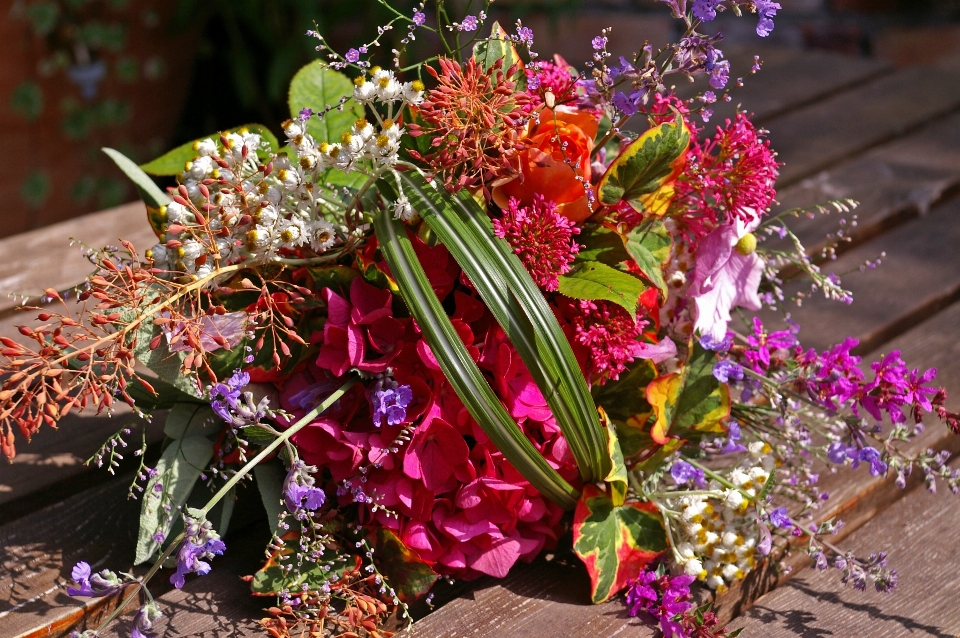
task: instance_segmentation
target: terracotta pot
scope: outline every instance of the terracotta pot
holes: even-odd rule
[[[123,12],[108,12],[109,19],[127,24],[126,43],[119,53],[105,52],[102,57],[108,69],[104,79],[96,85],[97,100],[110,99],[127,103],[129,115],[124,122],[97,129],[83,139],[71,139],[64,131],[64,106],[69,103],[87,105],[80,86],[68,77],[68,71],[60,70],[45,78],[38,71],[39,62],[50,55],[49,41],[33,34],[28,21],[0,10],[0,155],[5,159],[0,177],[0,201],[4,202],[0,220],[0,236],[6,236],[67,219],[136,198],[133,190],[99,150],[101,146],[113,146],[142,161],[163,151],[176,124],[187,89],[197,37],[191,33],[171,37],[166,26],[175,4],[164,0],[141,0],[129,3]],[[30,121],[12,108],[11,100],[15,90],[25,81],[35,81],[42,91],[43,105],[39,117]],[[135,60],[139,78],[128,83],[120,80],[113,67],[120,58]],[[84,176],[87,184],[114,179],[115,191],[79,197]],[[46,198],[35,189],[24,195],[31,176],[36,187],[48,184]],[[144,69],[159,59],[162,71],[151,79]],[[27,202],[31,193],[36,196],[33,205]]]

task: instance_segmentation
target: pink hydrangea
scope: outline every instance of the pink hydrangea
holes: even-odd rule
[[[569,271],[580,246],[572,238],[580,232],[573,222],[558,213],[556,205],[537,193],[531,206],[521,207],[517,199],[511,197],[501,218],[493,220],[494,232],[498,236],[506,239],[538,285],[546,291],[556,291],[559,286],[558,276]]]
[[[341,376],[352,368],[371,373],[382,373],[399,351],[399,340],[403,333],[403,324],[392,316],[392,292],[374,287],[356,276],[350,287],[349,300],[342,297],[328,287],[323,290],[323,297],[327,304],[328,317],[323,332],[322,345],[316,362],[319,367],[328,369],[336,376]]]

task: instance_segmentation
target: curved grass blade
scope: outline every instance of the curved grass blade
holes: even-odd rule
[[[382,211],[375,216],[374,227],[382,254],[390,267],[409,310],[416,320],[444,373],[469,412],[506,458],[524,477],[546,497],[567,510],[575,508],[579,493],[556,472],[526,437],[506,411],[482,375],[447,316],[416,257],[403,224],[391,218],[389,211]]]
[[[606,453],[607,443],[593,401],[565,335],[542,294],[508,244],[494,236],[487,217],[467,192],[453,197],[430,186],[418,173],[396,174],[403,185],[404,193],[465,271],[508,336],[540,388],[569,444],[585,481],[601,480],[609,473],[610,461]],[[383,180],[382,186],[394,191],[388,180]]]

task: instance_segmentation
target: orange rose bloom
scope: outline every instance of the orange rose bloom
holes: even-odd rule
[[[557,204],[557,211],[569,220],[578,223],[583,221],[592,214],[590,200],[584,188],[584,184],[590,185],[591,171],[590,156],[598,129],[598,121],[596,116],[558,105],[554,110],[544,109],[540,114],[539,123],[531,121],[525,141],[527,146],[519,155],[521,175],[515,179],[495,188],[493,192],[493,201],[502,208],[506,208],[510,197],[518,199],[521,206],[531,205],[535,194],[540,194]],[[564,163],[566,158],[571,164]]]

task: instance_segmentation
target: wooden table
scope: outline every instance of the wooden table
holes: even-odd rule
[[[848,276],[845,281],[856,295],[851,307],[815,299],[792,312],[802,326],[801,341],[821,348],[848,334],[862,339],[860,354],[872,357],[898,348],[910,366],[937,368],[957,410],[960,387],[960,200],[953,198],[960,186],[960,74],[919,67],[896,71],[872,60],[774,50],[766,52],[767,67],[735,97],[757,113],[784,165],[779,186],[781,206],[793,207],[844,196],[862,201],[855,223],[844,226],[852,240],[826,269],[844,273],[885,251],[880,271]],[[835,573],[804,569],[808,561],[801,556],[791,557],[792,579],[772,569],[760,570],[719,600],[720,611],[750,636],[956,636],[960,631],[960,580],[955,575],[960,562],[960,508],[950,495],[930,496],[913,484],[905,491],[863,471],[832,474],[822,482],[833,493],[830,508],[847,522],[837,542],[860,552],[886,548],[900,575],[900,590],[890,596],[841,588]],[[127,484],[81,466],[82,460],[133,416],[121,413],[112,418],[72,417],[58,431],[44,429],[30,446],[22,445],[13,465],[0,465],[0,636],[63,636],[73,629],[95,626],[105,603],[77,601],[62,593],[72,565],[82,558],[96,567],[126,568],[131,564],[139,502],[122,500]],[[516,568],[505,580],[484,579],[437,594],[445,604],[416,622],[412,635],[424,638],[504,636],[654,636],[653,629],[627,616],[620,601],[589,607],[585,571],[564,552]],[[253,572],[268,535],[264,522],[238,523],[227,537],[228,554],[215,560],[213,573],[160,596],[165,615],[156,632],[162,636],[252,636],[264,602],[247,596],[239,576]],[[73,285],[86,274],[85,262],[65,244],[70,234],[97,245],[125,237],[143,249],[152,239],[140,204],[133,204],[0,241],[0,292],[34,293],[42,287]],[[793,223],[806,245],[814,251],[839,224],[833,216]],[[930,426],[917,445],[945,445],[960,452],[960,441],[939,425]],[[14,331],[13,300],[0,300],[0,335]],[[160,440],[160,426],[148,426],[148,439]],[[716,118],[730,115],[733,105],[720,105]],[[129,635],[122,621],[108,635]],[[134,467],[127,458],[117,474],[129,474]]]

